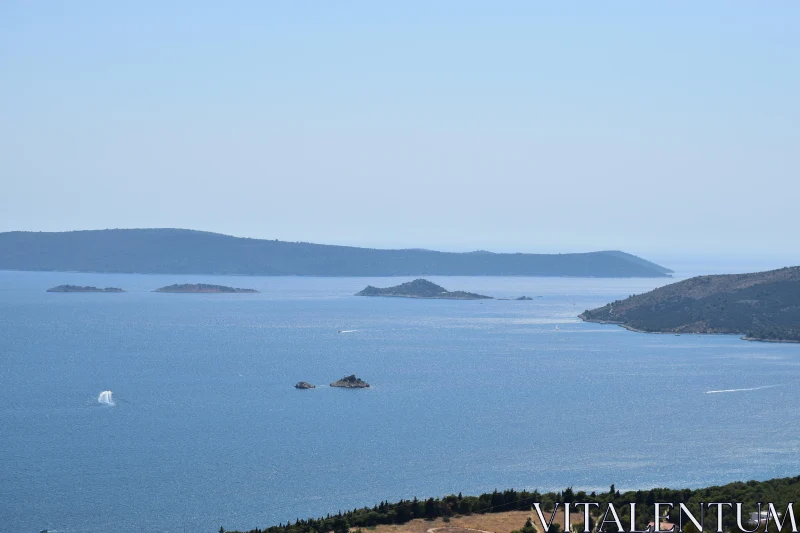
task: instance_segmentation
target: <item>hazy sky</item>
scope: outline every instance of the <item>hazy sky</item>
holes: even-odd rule
[[[42,2],[4,0],[0,12],[0,231],[89,229],[115,227],[182,227],[255,237],[386,247],[423,247],[456,250],[570,251],[614,248],[639,253],[757,251],[800,254],[800,2],[297,2],[107,2]]]

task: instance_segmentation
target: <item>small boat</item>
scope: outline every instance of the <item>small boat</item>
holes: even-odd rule
[[[559,328],[557,324],[555,327],[556,332],[557,331],[559,331]]]

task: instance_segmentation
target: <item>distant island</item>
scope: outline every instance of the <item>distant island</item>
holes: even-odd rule
[[[152,292],[169,293],[248,293],[258,293],[258,290],[246,288],[236,288],[219,285],[205,284],[176,284],[160,288]]]
[[[350,375],[330,384],[331,387],[346,388],[369,388],[370,385],[354,375]]]
[[[303,381],[299,382],[295,385],[295,388],[300,389],[310,389],[317,388],[313,384]]]
[[[159,274],[305,276],[531,276],[610,277],[669,277],[671,270],[633,255],[618,251],[556,254],[498,253],[479,251],[463,253],[442,252],[422,249],[378,249],[242,238],[207,232],[178,229],[116,229],[66,232],[0,232],[0,270],[101,272]]]
[[[590,322],[617,324],[632,330],[644,332],[742,334],[746,340],[755,340],[779,342],[800,342],[800,266],[764,272],[747,274],[699,276],[659,288],[644,294],[632,296],[583,313],[579,317]]]
[[[91,286],[61,285],[45,290],[46,292],[59,293],[118,293],[125,292],[123,289],[114,287],[99,288]]]
[[[385,288],[379,288],[372,286],[368,286],[364,289],[356,294],[356,296],[373,296],[439,299],[473,300],[480,299],[493,299],[491,297],[473,293],[461,291],[448,291],[442,287],[427,280],[423,279],[416,279],[416,280],[391,287]]]

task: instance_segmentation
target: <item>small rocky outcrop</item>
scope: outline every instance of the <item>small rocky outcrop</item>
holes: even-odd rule
[[[523,295],[523,296],[517,298],[514,300],[521,301],[528,301],[533,299],[531,298]]]
[[[350,375],[330,384],[331,387],[350,388],[366,388],[370,387],[370,385],[354,375]]]
[[[295,388],[300,389],[311,389],[315,388],[315,385],[309,383],[304,381],[300,381],[302,382],[298,382],[295,386]]]

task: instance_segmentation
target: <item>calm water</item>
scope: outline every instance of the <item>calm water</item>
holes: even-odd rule
[[[531,301],[460,302],[352,297],[367,284],[390,286],[406,279],[238,278],[0,272],[0,531],[25,532],[49,528],[61,532],[210,532],[218,529],[249,528],[400,498],[437,496],[452,492],[476,493],[499,488],[577,489],[694,487],[743,479],[759,479],[800,474],[800,345],[749,343],[732,336],[645,335],[576,320],[579,311],[658,286],[665,281],[534,278],[430,278],[447,287],[505,297],[542,296]],[[152,288],[188,280],[258,288],[258,295],[175,295],[150,293]],[[323,385],[352,372],[374,385],[370,390],[293,389],[300,379]],[[62,283],[122,286],[127,294],[47,294],[44,289]],[[115,407],[98,405],[97,396],[109,388],[118,402]]]

